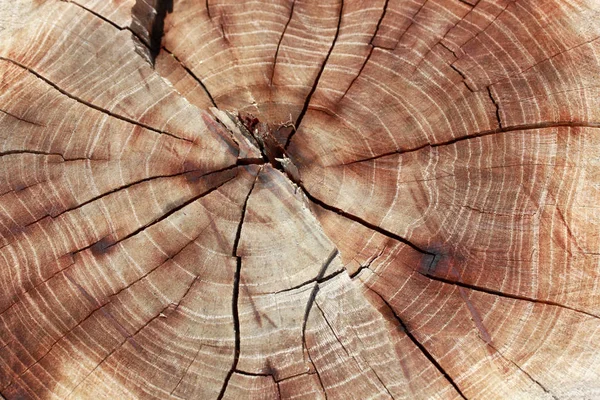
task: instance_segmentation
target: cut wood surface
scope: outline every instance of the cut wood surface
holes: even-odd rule
[[[0,396],[10,399],[600,399],[600,0],[9,0],[0,3]]]

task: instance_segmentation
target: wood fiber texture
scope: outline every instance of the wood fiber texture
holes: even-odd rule
[[[12,0],[0,2],[0,394],[8,400],[42,399],[600,399],[600,0]]]

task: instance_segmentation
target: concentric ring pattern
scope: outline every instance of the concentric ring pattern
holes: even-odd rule
[[[0,394],[7,399],[600,399],[600,2],[596,0],[174,0],[15,0],[0,3]]]

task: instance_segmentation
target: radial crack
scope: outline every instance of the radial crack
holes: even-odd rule
[[[512,0],[508,2],[507,2],[506,6],[482,29],[478,32],[466,42],[461,45],[461,49],[469,44],[479,38],[480,35],[485,34],[486,34],[487,29],[494,24],[499,17],[505,12],[510,5],[516,2],[516,0]]]
[[[150,33],[150,44],[149,42],[150,53],[153,64],[160,51],[162,39],[164,32],[164,23],[167,13],[171,13],[173,10],[173,0],[157,0],[156,11],[156,15],[152,23],[152,29]]]
[[[370,269],[371,264],[378,258],[382,255],[385,250],[386,246],[384,246],[379,252],[378,254],[375,254],[368,259],[365,264],[361,264],[359,268],[353,273],[350,275],[350,279],[353,279],[360,274],[363,270],[368,269]],[[375,273],[376,272],[371,270],[371,272]]]
[[[0,151],[0,157],[8,155],[32,154],[34,155],[57,156],[61,158],[63,162],[72,161],[77,161],[92,160],[88,158],[71,158],[67,159],[60,153],[52,152],[48,152],[33,150],[9,150],[7,151]]]
[[[449,67],[460,75],[462,79],[462,82],[464,85],[470,92],[474,93],[477,91],[475,90],[469,86],[467,78],[465,74],[459,69],[451,63],[448,63]],[[451,49],[440,40],[438,43],[445,49],[452,53],[456,60],[459,57],[457,56],[455,51]]]
[[[471,290],[516,300],[521,300],[536,303],[559,307],[568,310],[586,315],[600,320],[600,316],[592,313],[555,302],[547,300],[536,299],[530,297],[507,293],[492,289],[466,283],[454,280],[439,277],[418,271],[421,275],[433,280]]]
[[[131,282],[108,297],[108,302],[112,301],[112,299],[118,296],[123,292],[127,290],[137,283],[140,282],[147,277],[152,273],[157,270],[168,262],[175,259],[179,254],[195,243],[206,230],[210,224],[207,224],[205,228],[201,230],[199,234],[186,244],[182,247],[174,254],[169,256],[162,262],[158,265],[152,268],[147,272],[138,278]]]
[[[341,0],[340,5],[340,9],[337,28],[336,27],[336,32],[330,47],[326,56],[321,66],[316,78],[310,91],[305,100],[304,105],[301,111],[298,116],[294,125],[295,128],[288,137],[284,146],[285,151],[289,145],[292,138],[299,127],[307,111],[312,97],[316,90],[322,74],[324,71],[329,58],[332,53],[338,38],[342,21],[343,12],[344,6],[344,0]]]
[[[225,394],[229,382],[234,372],[236,371],[240,354],[241,340],[239,314],[239,295],[242,261],[242,257],[236,253],[238,253],[238,247],[241,237],[242,228],[245,217],[248,202],[262,169],[262,166],[257,173],[255,178],[243,204],[241,215],[233,245],[232,255],[236,258],[236,267],[233,284],[232,307],[232,313],[234,326],[235,344],[234,357],[231,368],[226,377],[224,383],[217,399],[221,400]]]
[[[0,56],[0,59],[13,64],[27,71],[69,98],[81,104],[117,119],[127,122],[148,130],[161,134],[167,135],[179,140],[181,140],[192,143],[192,140],[180,137],[166,131],[161,130],[124,116],[112,112],[76,96],[71,94],[40,74],[34,70],[24,65],[17,61]]]
[[[312,283],[320,284],[329,281],[333,279],[341,274],[347,270],[341,269],[328,275],[321,278],[320,279],[316,277],[287,289],[283,289],[278,291],[271,294],[278,294],[288,292],[299,289]]]
[[[452,378],[437,361],[431,353],[427,350],[423,344],[419,342],[416,338],[408,329],[406,325],[400,317],[396,313],[392,306],[377,292],[372,287],[364,286],[381,300],[395,318],[398,323],[400,328],[421,352],[453,387],[462,398],[466,400],[465,396],[462,392],[458,385]]]
[[[193,364],[196,360],[204,344],[200,344],[200,345],[194,356],[190,362],[185,369],[181,377],[176,384],[172,390],[171,389],[170,395],[174,395],[173,394],[179,386],[187,374],[189,370]]]
[[[491,344],[492,342],[491,336],[488,331],[479,312],[473,303],[469,298],[465,289],[459,286],[458,290],[460,296],[465,303],[470,314],[473,322],[478,330],[480,334],[481,339],[487,343],[485,344]]]
[[[47,126],[40,123],[28,120],[20,117],[7,111],[0,109],[0,112],[11,117],[20,121],[23,122],[33,125],[41,127],[45,127]]]
[[[153,67],[156,59],[160,51],[162,39],[164,32],[164,23],[167,13],[173,12],[173,0],[137,0],[131,10],[132,18],[130,29],[146,48],[147,53],[141,55],[148,58]]]
[[[78,254],[82,252],[96,247],[98,250],[105,251],[121,242],[138,234],[153,225],[169,217],[169,216],[201,198],[208,195],[236,177],[234,176],[198,195],[178,206],[170,210],[148,224],[143,226],[131,233],[116,241],[111,243],[103,239],[98,242],[93,243],[69,253],[59,256],[62,257],[68,254],[73,258]],[[26,294],[52,279],[57,275],[66,270],[74,264],[74,262],[55,272],[50,276],[39,283],[32,288],[21,294]],[[15,301],[6,307],[4,310],[0,311],[0,315],[3,314],[15,305],[19,301]],[[230,169],[237,166],[227,167],[226,169]],[[214,172],[214,173],[223,172],[223,171]],[[9,243],[2,247],[10,245]]]
[[[144,226],[132,233],[122,238],[115,242],[105,246],[102,246],[102,250],[106,251],[108,248],[112,247],[125,240],[132,237],[151,226],[159,222],[188,205],[211,193],[235,178],[235,176],[199,195],[179,206],[171,210],[156,220]],[[34,290],[49,281],[62,272],[64,272],[76,263],[72,261],[72,263],[57,271],[47,278],[20,295],[24,295]],[[97,242],[70,253],[70,256],[74,258],[78,254],[100,244]],[[0,316],[18,303],[18,301],[15,301],[5,308],[4,310],[0,311]],[[135,283],[134,282],[122,289],[117,293],[110,297],[113,297]],[[178,253],[166,259],[164,263],[155,268],[155,269],[161,266],[169,260],[176,256]],[[141,278],[142,279],[152,271]],[[180,250],[181,252],[185,247]]]
[[[174,304],[176,308],[189,292],[189,286],[183,295],[176,304],[171,303],[167,304],[161,311],[146,322],[132,334],[127,334],[126,331],[119,330],[124,336],[124,338],[116,348],[111,351],[85,376],[65,398],[68,398],[72,392],[76,390],[90,375],[127,341],[131,339],[150,324],[153,321],[160,317],[168,308],[173,306]],[[19,374],[19,378],[27,373],[30,369],[41,362],[51,351],[58,343],[61,340],[86,321],[97,313],[105,308],[109,303],[108,301],[107,303],[103,305],[89,314],[81,321],[66,332],[52,344],[48,350],[41,357]],[[5,389],[14,383],[11,382],[3,388]],[[191,282],[190,287],[196,282],[196,278]]]
[[[336,340],[340,345],[348,357],[352,359],[355,363],[358,369],[362,371],[360,364],[354,355],[350,353],[342,341],[338,336],[330,322],[328,320],[324,312],[317,302],[316,306],[319,310],[325,322],[329,328]],[[369,368],[373,373],[388,395],[393,399],[395,398],[389,391],[389,390],[376,372],[370,365],[367,360],[366,364],[369,365]]]
[[[102,250],[107,250],[110,248],[115,246],[121,242],[135,236],[141,232],[158,223],[162,221],[178,211],[193,203],[201,198],[206,196],[217,190],[224,185],[235,178],[235,174],[234,176],[198,195],[194,196],[194,197],[171,209],[159,217],[155,219],[151,222],[137,229],[136,230],[103,248]],[[95,243],[88,247],[88,248],[97,244]],[[82,251],[83,249],[78,251]]]
[[[499,105],[495,99],[492,94],[491,88],[489,85],[487,88],[487,92],[492,102],[495,107],[496,111],[495,115],[496,115],[497,122],[500,129],[502,129],[502,123],[500,115],[500,110]]]
[[[309,296],[305,310],[302,326],[302,344],[304,348],[307,348],[306,343],[306,328],[309,315],[314,304],[319,290],[319,280],[322,278],[328,267],[335,258],[339,253],[336,247],[330,254],[327,259],[323,264],[319,272],[314,280],[314,285],[312,290]]]
[[[531,376],[527,371],[520,367],[517,363],[512,360],[508,358],[502,353],[494,346],[490,343],[488,343],[491,348],[502,358],[513,365],[520,371],[525,374],[528,378],[538,386],[546,393],[552,396],[554,400],[558,400],[560,399],[538,381]]]
[[[89,314],[75,326],[68,330],[50,346],[48,350],[42,355],[38,359],[19,374],[17,378],[20,378],[36,365],[40,363],[51,351],[61,339],[68,335],[79,326],[84,323],[90,318],[95,315],[96,310]],[[7,388],[14,384],[14,380],[8,383],[2,390]]]
[[[584,249],[580,245],[577,240],[577,236],[573,232],[569,224],[568,224],[556,198],[554,198],[555,204],[556,204],[555,208],[557,212],[562,223],[565,227],[570,243],[573,243],[577,250],[582,253],[586,253]],[[572,253],[569,245],[565,250],[572,256]],[[550,196],[553,197],[555,196]]]
[[[188,174],[192,174],[201,170],[190,170],[188,171],[180,172],[172,174],[158,175],[149,177],[136,181],[127,184],[116,188],[93,197],[73,207],[65,209],[57,214],[53,215],[48,214],[28,224],[22,227],[26,228],[39,222],[49,216],[53,219],[55,219],[66,213],[79,209],[87,205],[117,192],[125,190],[131,187],[155,180],[171,178]],[[216,174],[237,168],[237,164],[215,171],[208,172],[198,176],[194,176],[194,179],[199,179],[212,174]]]
[[[310,349],[306,346],[304,346],[306,350],[306,354],[308,358],[308,359],[313,367],[318,380],[320,385],[322,389],[323,394],[325,398],[325,400],[327,400],[327,393],[321,376],[310,354]]]
[[[69,0],[60,0],[60,1],[72,4],[80,8],[114,27],[116,29],[123,31],[127,30],[132,34],[133,38],[143,45],[147,49],[150,63],[153,67],[154,65],[157,54],[158,55],[163,34],[164,22],[167,12],[172,12],[172,0],[158,0],[158,6],[156,9],[156,14],[152,25],[152,29],[149,33],[149,38],[147,39],[134,30],[131,26],[121,26],[91,9],[75,1]],[[139,1],[137,1],[133,8],[139,7]],[[147,2],[143,1],[144,6],[149,6]],[[132,14],[136,15],[132,8]],[[139,12],[143,14],[145,12],[137,10]],[[146,59],[147,55],[141,55]]]
[[[275,72],[275,68],[277,63],[277,60],[281,44],[285,34],[292,19],[295,5],[296,1],[294,0],[292,2],[292,3],[288,20],[286,23],[278,42],[274,58],[274,61],[271,75],[270,80],[270,86],[274,85],[273,84],[273,80]]]
[[[80,8],[98,18],[111,25],[115,28],[119,30],[131,30],[127,27],[124,27],[120,26],[114,22],[98,13],[74,0],[61,0],[59,1],[71,4],[72,4]],[[137,36],[137,34],[136,34],[132,31],[133,34]]]
[[[475,4],[472,3],[467,0],[457,0],[464,4],[468,6],[472,9],[473,9],[479,0],[469,0],[475,2]]]
[[[547,121],[538,123],[516,125],[489,130],[482,131],[446,141],[431,144],[429,143],[416,147],[402,150],[400,149],[349,162],[337,165],[349,165],[376,160],[385,157],[393,155],[401,155],[418,151],[428,147],[432,148],[446,146],[472,139],[503,133],[523,130],[530,130],[550,128],[567,127],[600,128],[600,122],[558,121]]]
[[[526,73],[540,64],[544,62],[552,60],[558,56],[576,49],[585,45],[590,44],[600,39],[600,36],[599,36],[592,39],[578,44],[574,46],[555,53],[547,58],[540,60],[534,64],[522,70],[515,74],[502,79],[497,82],[493,82],[492,85],[495,83],[502,82],[503,80],[507,80],[517,75],[522,75]]]
[[[423,2],[416,11],[410,18],[410,22],[411,21],[404,31],[402,32],[398,38],[397,43],[399,43],[404,36],[408,31],[415,23],[415,19],[421,12],[425,6],[427,4],[428,0],[424,0]]]
[[[169,54],[175,59],[191,78],[195,80],[202,88],[209,98],[214,107],[218,108],[217,104],[212,95],[200,78],[195,75],[188,67],[184,65],[182,61],[171,51],[165,47],[162,47],[163,50]]]
[[[385,0],[385,1],[382,13],[377,23],[374,33],[371,38],[369,44],[370,48],[369,52],[367,56],[363,62],[356,76],[352,80],[342,95],[340,100],[344,98],[350,89],[362,73],[365,67],[369,61],[376,46],[372,44],[375,39],[380,28],[380,26],[384,18],[387,11],[389,0]]]
[[[273,377],[273,375],[272,374],[262,373],[256,373],[242,370],[238,369],[236,369],[235,368],[234,373],[246,376],[255,377],[266,377],[270,376]]]
[[[339,208],[330,205],[315,197],[301,184],[300,187],[309,200],[323,208],[324,208],[350,220],[358,223],[389,238],[391,238],[402,243],[423,254],[435,256],[435,254],[424,250],[406,239],[396,234],[376,225],[369,222],[355,215],[349,213]]]
[[[161,317],[166,310],[174,305],[177,306],[185,299],[185,295],[179,299],[176,304],[170,303],[166,306],[157,314],[147,321],[144,325],[137,329],[134,333],[127,336],[94,367],[69,393],[65,398],[69,398],[74,391],[82,384],[103,364],[117,351],[129,340],[131,340],[156,319]],[[190,285],[194,285],[197,279],[194,279]],[[189,288],[186,292],[186,296],[189,292]]]

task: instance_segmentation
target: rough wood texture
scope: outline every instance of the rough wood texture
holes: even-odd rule
[[[13,0],[0,2],[0,394],[7,399],[589,399],[600,399],[600,0],[279,0],[263,1],[211,0]]]

